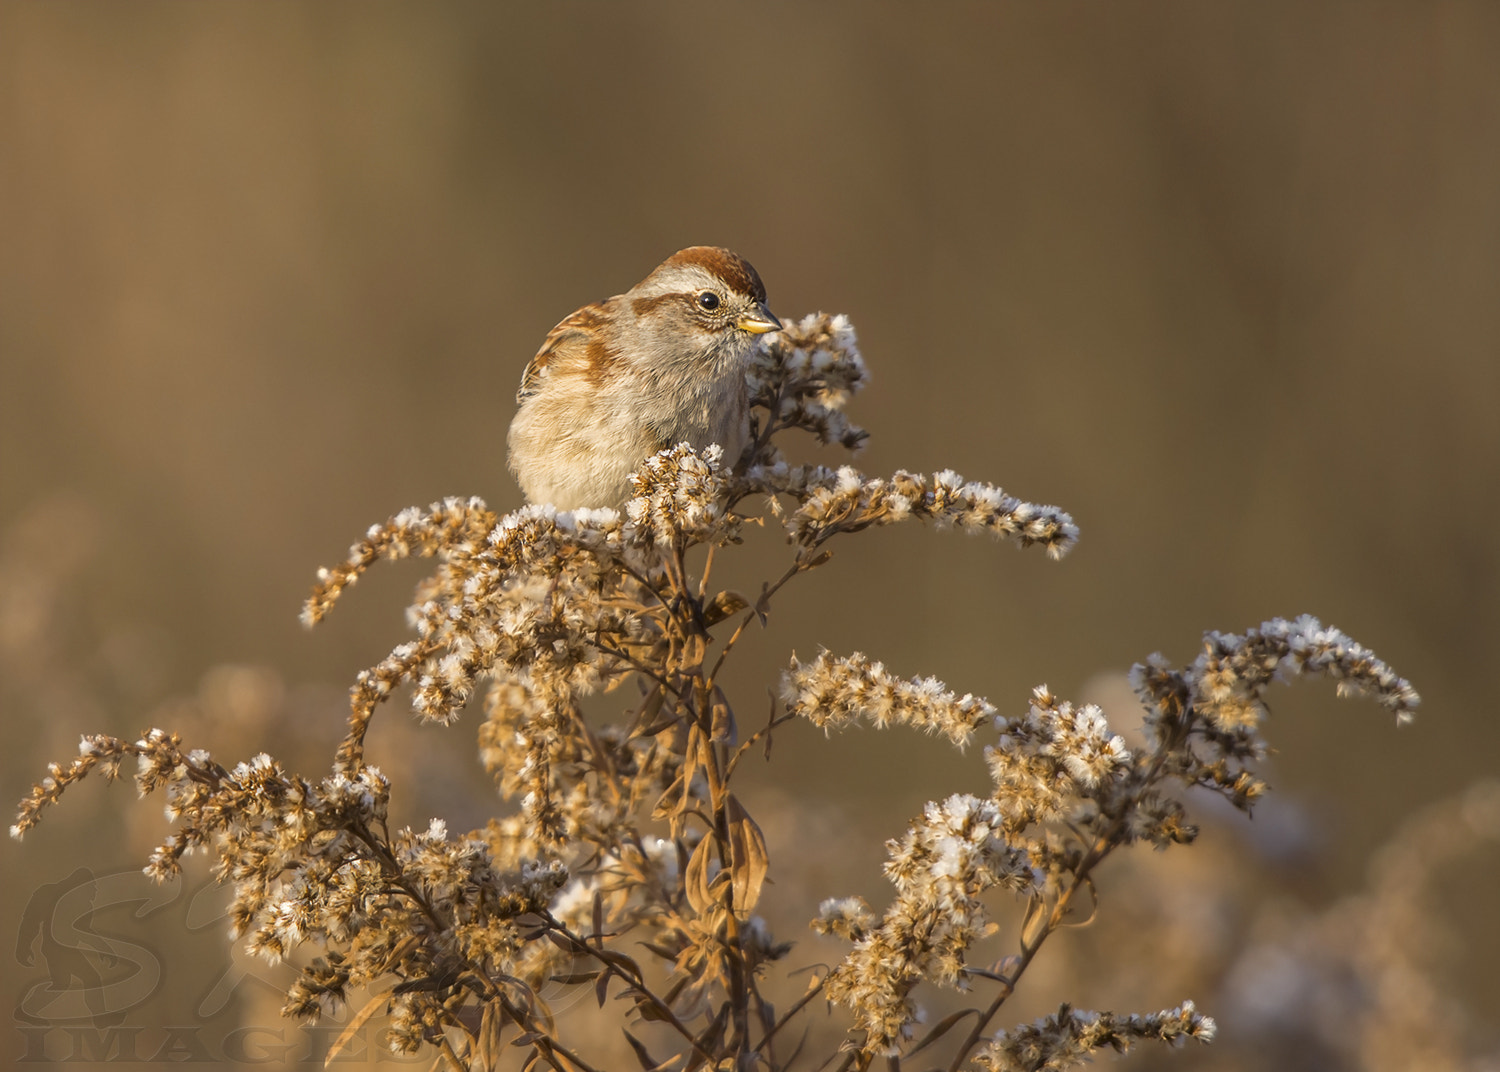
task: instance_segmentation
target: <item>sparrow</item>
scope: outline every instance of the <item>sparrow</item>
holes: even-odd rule
[[[652,454],[685,441],[698,451],[718,443],[726,465],[734,466],[749,439],[749,398],[746,372],[762,336],[782,327],[768,307],[764,285],[751,263],[725,248],[698,245],[676,252],[627,292],[579,309],[555,325],[525,369],[517,396],[518,410],[509,429],[509,466],[530,503],[549,503],[560,510],[621,506],[631,493],[630,475]]]

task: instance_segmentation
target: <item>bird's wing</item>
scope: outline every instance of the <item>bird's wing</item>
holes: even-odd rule
[[[526,367],[517,393],[517,403],[522,402],[536,393],[550,372],[558,367],[576,363],[583,364],[597,359],[597,353],[603,342],[601,334],[608,321],[607,302],[599,302],[582,307],[557,324],[547,335],[541,347]]]

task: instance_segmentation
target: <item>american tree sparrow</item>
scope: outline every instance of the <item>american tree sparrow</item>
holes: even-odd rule
[[[700,450],[717,442],[727,466],[736,463],[748,437],[749,410],[746,371],[760,335],[782,328],[767,306],[764,286],[752,265],[729,250],[699,245],[674,254],[628,292],[579,309],[552,329],[526,369],[517,396],[519,408],[509,430],[509,465],[529,501],[568,509],[618,506],[630,495],[629,475],[654,452],[684,441]]]

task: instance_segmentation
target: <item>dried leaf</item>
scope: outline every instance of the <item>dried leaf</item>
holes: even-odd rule
[[[678,725],[681,721],[681,715],[673,708],[665,708],[658,711],[653,721],[637,730],[632,736],[656,736]]]
[[[763,1033],[769,1034],[774,1027],[776,1021],[775,1006],[768,1001],[757,1001],[757,1011]]]
[[[398,942],[385,957],[382,966],[382,971],[393,971],[409,954],[423,943],[424,936],[417,934],[410,934]]]
[[[638,943],[644,948],[666,961],[671,962],[675,961],[678,953],[659,944],[647,941],[642,941]]]
[[[721,591],[704,607],[704,616],[707,624],[714,625],[750,606],[748,598],[738,592],[732,591]]]
[[[1084,888],[1090,893],[1090,908],[1087,917],[1080,920],[1066,919],[1063,925],[1070,927],[1085,927],[1091,925],[1097,915],[1099,907],[1097,889],[1091,877],[1085,877]],[[1070,905],[1070,917],[1076,910],[1076,906]]]
[[[388,994],[382,993],[372,996],[366,1003],[351,1019],[329,1049],[324,1061],[325,1067],[331,1064],[345,1048],[374,1013],[388,1001]]]
[[[667,1022],[669,1018],[650,998],[642,994],[637,993],[634,997],[636,1014],[643,1020],[649,1022]]]
[[[819,567],[827,562],[833,557],[833,551],[826,549],[802,562],[802,568],[804,571],[813,569]]]
[[[738,744],[737,727],[733,711],[722,689],[715,685],[712,696],[711,717],[711,740],[717,743],[723,743],[732,748]]]
[[[731,877],[733,885],[733,903],[737,914],[748,915],[758,902],[769,867],[769,856],[763,832],[732,793],[728,800],[729,835],[731,854]]]
[[[728,1015],[732,1007],[729,1002],[725,1002],[720,1007],[715,1017],[698,1037],[688,1059],[684,1072],[692,1072],[706,1063],[704,1054],[716,1054],[720,1049],[728,1019]]]
[[[589,952],[592,956],[618,968],[637,979],[642,975],[639,965],[632,957],[614,950],[603,948],[589,949]]]
[[[694,633],[685,638],[677,655],[677,669],[683,676],[691,678],[701,676],[704,661],[706,654],[706,641],[702,633]]]
[[[708,880],[708,869],[712,854],[712,838],[705,835],[694,849],[684,876],[685,892],[689,902],[696,913],[701,915],[708,911],[714,902]]]
[[[622,1031],[628,1043],[631,1047],[644,1072],[653,1072],[660,1067],[660,1063],[648,1053],[644,1045],[627,1030]]]
[[[914,1055],[933,1043],[937,1041],[963,1019],[970,1015],[979,1016],[979,1010],[972,1008],[966,1008],[947,1016],[926,1033],[920,1042],[907,1052],[904,1056],[909,1057]]]
[[[471,1072],[477,1072],[493,1070],[499,1067],[504,1021],[504,1013],[498,1002],[488,1002],[484,1005],[481,1017],[480,1028],[476,1042],[476,1060],[471,1063]]]
[[[659,716],[664,706],[665,692],[660,684],[654,684],[643,701],[632,728],[631,737],[653,735],[672,723],[667,722],[658,727]]]
[[[596,968],[595,970],[562,974],[556,974],[548,976],[549,981],[565,985],[579,985],[585,983],[592,982],[605,972]]]
[[[1020,930],[1022,948],[1030,949],[1047,933],[1049,919],[1045,903],[1040,897],[1032,896],[1028,900]]]
[[[770,586],[768,582],[762,584],[762,591],[754,606],[754,611],[763,629],[767,625],[770,602]]]
[[[566,952],[576,954],[581,952],[586,954],[590,952],[586,947],[582,947],[568,936],[557,930],[548,928],[544,933],[545,937],[555,945]]]
[[[689,728],[684,754],[684,761],[681,774],[682,784],[681,811],[685,812],[692,809],[694,801],[692,793],[694,776],[705,762],[704,755],[709,746],[698,725],[694,723]]]
[[[678,775],[662,794],[655,805],[652,812],[651,820],[660,822],[681,815],[684,809],[685,797],[683,786],[684,782],[684,772],[679,771]]]

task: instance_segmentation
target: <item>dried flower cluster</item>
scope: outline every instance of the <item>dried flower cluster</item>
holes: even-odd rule
[[[1264,686],[1275,679],[1324,673],[1370,693],[1405,721],[1419,700],[1409,684],[1344,635],[1305,616],[1293,624],[1276,619],[1241,637],[1210,632],[1205,638],[1205,654],[1184,670],[1173,670],[1158,655],[1132,670],[1132,679],[1146,704],[1151,748],[1133,755],[1094,705],[1078,708],[1038,687],[1026,713],[991,719],[998,737],[985,751],[995,789],[990,799],[957,796],[929,808],[901,842],[891,841],[886,871],[898,894],[878,926],[844,902],[826,901],[820,928],[851,938],[854,950],[829,978],[828,996],[849,1007],[866,1033],[866,1046],[895,1055],[909,1042],[920,1018],[910,993],[922,981],[966,987],[976,977],[995,979],[1001,990],[988,1010],[979,1013],[960,1052],[969,1053],[1047,936],[1067,923],[1080,890],[1093,890],[1091,873],[1114,850],[1143,840],[1158,847],[1191,842],[1196,835],[1179,800],[1167,794],[1171,782],[1213,788],[1246,809],[1265,788],[1243,765],[1264,752],[1255,721],[1238,720],[1226,730],[1223,711],[1234,701],[1260,706]],[[787,708],[821,725],[844,722],[863,712],[875,726],[897,721],[940,729],[960,746],[993,707],[969,695],[959,699],[932,678],[901,682],[861,655],[832,659],[825,653],[806,666],[794,660],[783,684]],[[1123,1049],[1132,1038],[1211,1038],[1214,1024],[1187,1005],[1154,1018],[1122,1019],[1067,1010],[1020,1033],[1001,1033],[976,1053],[978,1062],[1002,1069],[1065,1067],[1077,1057],[1105,1045]],[[998,885],[1029,899],[1016,954],[997,971],[970,968],[965,955],[989,924],[977,894]],[[922,1046],[957,1025],[950,1018]]]
[[[1180,671],[1153,657],[1133,677],[1146,707],[1150,746],[1131,752],[1095,706],[1075,707],[1041,688],[1015,717],[929,678],[904,679],[860,654],[792,662],[767,725],[747,735],[719,681],[727,657],[788,581],[827,562],[832,537],[911,518],[993,535],[1061,557],[1078,538],[1070,516],[947,472],[868,478],[850,467],[789,466],[776,439],[795,428],[850,449],[865,440],[843,409],[868,378],[847,319],[816,315],[791,326],[767,346],[754,370],[755,428],[742,459],[672,447],[642,464],[626,509],[560,512],[535,505],[500,517],[476,499],[448,499],[373,527],[338,568],[322,571],[303,618],[316,624],[375,561],[418,556],[437,560],[407,612],[414,636],[356,679],[347,733],[327,777],[306,780],[263,755],[229,769],[158,729],[133,742],[89,736],[69,766],[56,765],[23,803],[13,834],[19,837],[70,784],[96,770],[111,778],[134,756],[140,792],[164,791],[174,829],[146,868],[158,880],[176,874],[192,849],[213,853],[218,877],[233,888],[235,932],[263,957],[300,964],[283,1011],[311,1019],[367,988],[376,992],[350,1020],[351,1029],[382,1013],[390,1046],[408,1052],[432,1045],[451,1068],[542,1067],[593,1072],[598,1042],[557,1014],[558,994],[624,999],[628,1046],[645,1070],[818,1066],[789,1029],[817,996],[850,1010],[854,1033],[822,1066],[864,1070],[880,1054],[898,1062],[966,1025],[947,1062],[1003,1069],[1060,1068],[1140,1040],[1211,1039],[1215,1026],[1189,1003],[1147,1016],[1062,1009],[1032,1024],[996,1032],[990,1025],[1050,933],[1075,920],[1098,863],[1120,846],[1189,843],[1196,833],[1170,786],[1210,786],[1247,808],[1264,789],[1247,767],[1261,752],[1262,693],[1272,679],[1321,674],[1370,693],[1404,719],[1418,702],[1410,687],[1364,649],[1310,619],[1270,622],[1242,637],[1209,633],[1203,657]],[[895,900],[879,915],[857,897],[826,900],[813,927],[850,944],[847,955],[787,1008],[767,997],[771,968],[790,953],[756,911],[771,873],[771,846],[732,781],[743,758],[797,716],[829,730],[860,718],[941,733],[960,748],[982,733],[993,792],[934,801],[887,850]],[[479,756],[510,808],[479,829],[455,836],[437,818],[422,832],[387,825],[391,782],[365,759],[365,740],[380,704],[406,685],[422,718],[448,724],[483,690]],[[791,549],[787,568],[752,597],[713,586],[714,561],[752,519],[780,522]],[[919,984],[993,990],[986,1005],[949,1017],[917,1041]],[[988,966],[969,963],[974,945],[997,931],[994,898],[1003,892],[1025,905],[1014,953]],[[617,721],[583,708],[599,692],[616,692]]]

